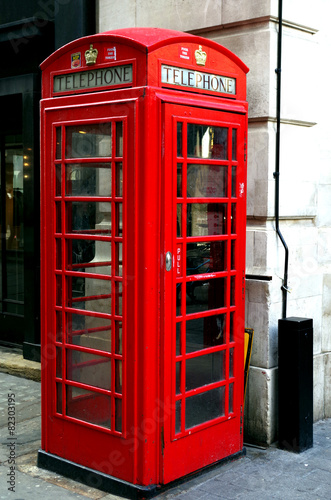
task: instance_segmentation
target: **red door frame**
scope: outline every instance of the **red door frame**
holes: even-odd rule
[[[164,405],[167,411],[164,415],[164,423],[161,430],[162,448],[160,474],[160,483],[167,483],[242,450],[243,444],[242,426],[243,410],[244,324],[244,283],[245,261],[246,197],[245,191],[246,181],[246,154],[245,149],[247,118],[246,113],[237,113],[234,105],[231,113],[217,110],[206,109],[204,102],[199,102],[200,108],[185,106],[178,104],[163,104],[162,113],[164,141],[163,176],[162,180],[163,190],[163,228],[161,232],[164,236],[161,247],[164,255],[170,250],[173,257],[173,269],[169,272],[163,270],[163,294],[162,342],[163,360],[160,379],[164,385],[161,389]],[[236,280],[235,304],[230,306],[229,298],[230,290],[230,282],[227,288],[228,299],[225,307],[220,310],[229,317],[236,313],[235,338],[230,341],[228,325],[226,331],[226,370],[229,370],[229,349],[233,347],[236,351],[233,377],[230,382],[235,382],[234,412],[228,417],[228,404],[226,404],[226,412],[223,417],[205,423],[176,436],[174,431],[176,410],[176,400],[184,402],[186,397],[175,396],[176,388],[176,327],[174,319],[176,315],[176,296],[174,292],[176,287],[176,225],[177,215],[176,204],[177,190],[176,173],[178,161],[187,162],[189,158],[178,160],[176,148],[177,136],[177,121],[183,122],[185,129],[187,123],[210,124],[214,126],[235,126],[238,132],[237,159],[234,163],[237,169],[236,190],[236,197],[231,199],[231,185],[228,181],[228,196],[223,201],[237,205],[236,219],[237,227],[235,235],[222,236],[221,240],[226,241],[229,249],[227,260],[228,270],[217,275]],[[236,241],[235,270],[231,271],[230,241]],[[183,367],[186,355],[177,353],[177,358]],[[185,261],[185,245],[182,243],[181,258]],[[228,376],[224,384],[228,401]],[[205,352],[216,352],[217,348],[210,348]],[[231,161],[223,162],[230,168]],[[215,199],[210,199],[208,203],[213,203]],[[183,374],[181,383],[185,385]],[[209,385],[217,387],[220,383]]]

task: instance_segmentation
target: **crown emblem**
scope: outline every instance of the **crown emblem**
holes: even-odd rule
[[[88,65],[92,65],[96,63],[97,56],[98,54],[98,50],[94,48],[93,49],[93,44],[90,44],[90,49],[88,50],[86,50],[85,55],[86,64]]]
[[[199,45],[199,50],[198,48],[195,52],[195,57],[197,65],[201,66],[205,66],[207,56],[206,52],[203,51],[201,45]]]

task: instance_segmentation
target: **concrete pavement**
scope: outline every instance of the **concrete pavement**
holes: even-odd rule
[[[161,500],[201,500],[229,500],[242,499],[267,500],[271,499],[288,500],[331,500],[331,419],[314,423],[314,447],[300,454],[279,450],[275,445],[265,450],[247,446],[247,455],[237,460],[215,467],[182,484],[174,486],[155,497]],[[117,496],[94,489],[37,467],[37,452],[40,446],[40,382],[0,371],[0,499],[25,500],[34,499],[59,500],[74,499],[111,500],[122,498]],[[10,436],[10,422],[8,416],[8,395],[14,395],[16,425]],[[15,460],[14,468],[10,469],[10,459]],[[4,369],[0,362],[0,370],[10,371],[10,366]],[[38,363],[32,368],[38,371]]]

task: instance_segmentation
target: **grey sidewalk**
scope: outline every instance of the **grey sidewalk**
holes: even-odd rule
[[[240,499],[251,500],[287,499],[314,500],[331,500],[331,419],[314,424],[314,447],[300,454],[295,454],[272,447],[265,450],[248,447],[246,456],[236,461],[230,462],[212,469],[193,479],[162,493],[155,498],[162,500],[174,498],[180,500],[221,500]],[[112,500],[120,498],[88,487],[53,473],[39,469],[36,465],[37,451],[40,446],[40,383],[32,380],[21,378],[5,373],[0,374],[0,499],[25,500],[42,498],[47,500],[82,499],[96,499]],[[16,463],[15,478],[15,492],[8,490],[9,470],[8,458],[10,454],[8,423],[8,397],[11,393],[15,394],[16,417],[15,442]]]

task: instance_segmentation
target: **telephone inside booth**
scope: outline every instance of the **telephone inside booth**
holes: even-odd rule
[[[99,34],[74,41],[58,50],[43,63],[43,98],[41,102],[41,165],[42,347],[43,351],[42,380],[42,448],[38,455],[38,465],[85,480],[97,481],[101,488],[134,496],[152,495],[160,486],[228,457],[243,453],[244,305],[247,103],[246,98],[246,66],[236,56],[215,42],[175,31],[136,28]]]

